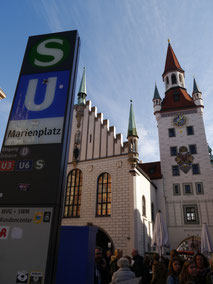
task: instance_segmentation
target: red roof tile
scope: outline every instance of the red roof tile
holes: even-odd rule
[[[169,42],[168,46],[166,60],[165,65],[164,72],[162,76],[164,76],[167,72],[174,71],[176,70],[184,73],[184,71],[181,67],[175,54]]]
[[[158,179],[162,178],[161,170],[161,166],[160,162],[152,162],[150,163],[140,163],[138,164],[141,169],[149,176],[151,180]]]
[[[170,89],[165,93],[165,97],[162,102],[161,106],[161,112],[164,111],[176,109],[189,108],[196,107],[196,106],[192,98],[187,92],[186,90],[179,87],[174,88]],[[179,100],[175,100],[175,96],[177,99],[178,93],[179,95]]]

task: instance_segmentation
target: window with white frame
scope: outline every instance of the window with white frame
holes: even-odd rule
[[[198,211],[197,205],[185,205],[183,206],[184,216],[184,220],[185,224],[199,224],[199,220]]]

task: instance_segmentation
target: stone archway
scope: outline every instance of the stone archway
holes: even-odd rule
[[[200,252],[201,248],[201,238],[197,236],[189,236],[189,237],[180,242],[177,248],[177,251],[180,252],[191,254],[195,254],[196,252]]]
[[[114,244],[111,238],[104,230],[99,227],[98,226],[98,231],[96,235],[96,246],[98,246],[102,248],[103,249],[103,253],[104,253],[109,249],[111,249],[114,253]]]

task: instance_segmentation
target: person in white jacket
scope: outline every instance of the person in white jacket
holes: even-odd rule
[[[115,271],[112,277],[112,281],[111,284],[113,284],[128,280],[136,278],[135,273],[131,271],[129,267],[129,263],[128,259],[124,258],[120,258],[117,263],[119,268],[116,272]]]

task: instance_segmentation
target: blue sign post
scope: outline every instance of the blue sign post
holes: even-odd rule
[[[80,40],[77,31],[59,33],[35,36],[29,38],[9,118],[0,157],[0,213],[7,214],[5,218],[0,218],[0,228],[6,237],[0,238],[0,250],[3,254],[10,251],[9,256],[4,262],[0,260],[0,282],[5,284],[18,283],[34,283],[33,276],[41,280],[37,283],[54,284],[55,276],[58,243],[59,239],[58,233],[61,220],[63,204],[63,193],[68,153],[75,85],[78,61]],[[22,251],[24,257],[17,258],[16,253]],[[29,262],[29,255],[33,256]],[[38,245],[41,238],[42,244]],[[40,251],[38,246],[43,247]],[[25,213],[28,217],[24,219]]]

